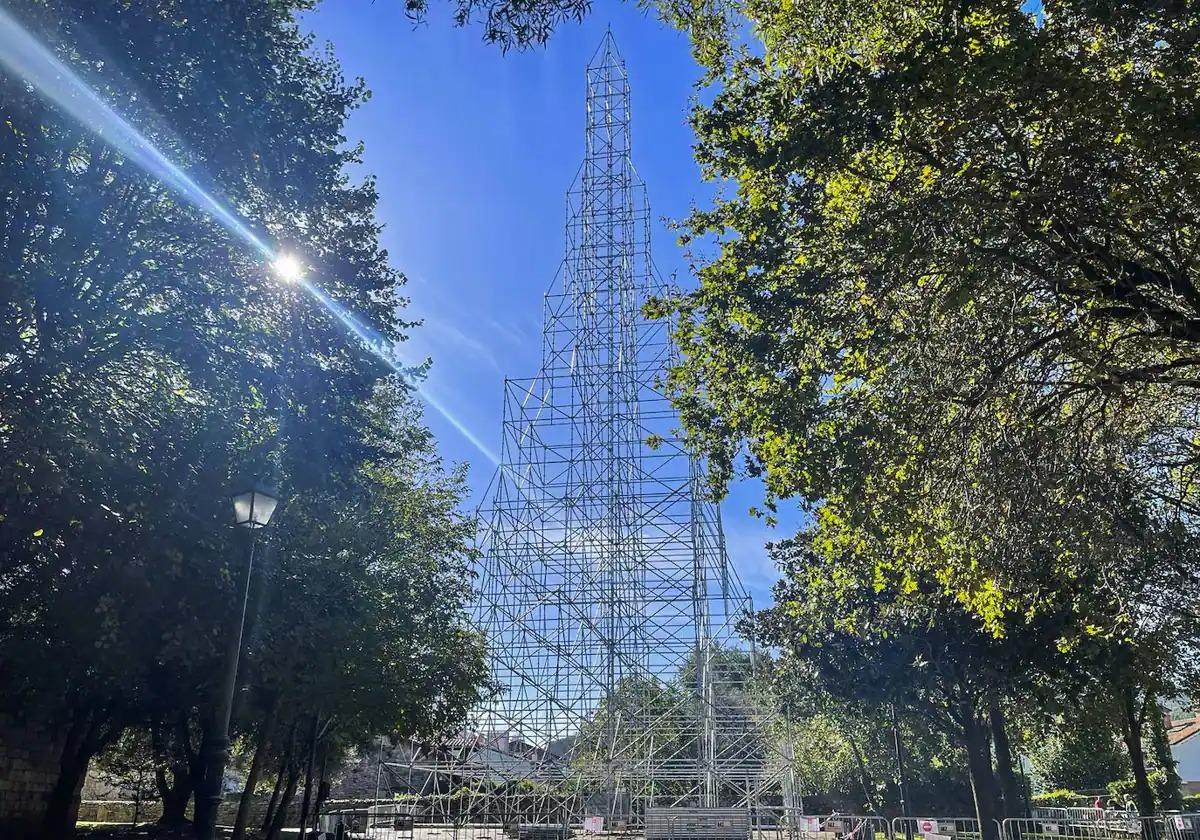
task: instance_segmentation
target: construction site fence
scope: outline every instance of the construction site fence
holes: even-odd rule
[[[1078,823],[1098,822],[1105,823],[1140,818],[1139,812],[1132,809],[1122,809],[1087,807],[1039,807],[1032,810],[1031,818],[1043,820]]]
[[[480,840],[632,840],[647,837],[647,827],[640,818],[571,823],[513,821],[509,822],[437,821],[415,816],[412,808],[401,803],[382,803],[372,807],[332,812],[322,816],[318,827],[322,835],[339,840]],[[694,826],[669,833],[675,840],[814,840],[894,840],[889,821],[880,816],[836,814],[816,815],[773,809],[752,809],[738,827],[723,834],[720,826],[698,832]],[[680,808],[682,813],[693,809]]]
[[[1200,814],[1171,814],[1145,818],[1126,812],[1109,812],[1105,815],[1074,813],[1099,809],[1045,809],[1053,812],[1032,818],[1011,818],[989,823],[991,831],[984,833],[975,817],[916,817],[888,819],[882,816],[838,814],[812,815],[784,809],[758,808],[749,810],[749,840],[993,840],[1159,840],[1200,840]],[[587,840],[637,840],[646,834],[642,819],[604,820],[597,823],[513,820],[509,821],[436,821],[414,813],[413,807],[400,803],[382,803],[365,808],[332,812],[321,817],[320,831],[331,840]],[[699,840],[689,835],[676,840]]]
[[[984,836],[979,819],[974,817],[956,816],[944,816],[942,817],[897,817],[892,819],[890,825],[892,838],[926,838],[926,840],[942,840],[947,837],[951,840],[979,840]],[[990,825],[994,830],[994,836],[999,836],[1000,826],[998,822],[992,820]]]
[[[1057,840],[1061,838],[1076,838],[1080,840],[1200,840],[1200,814],[1171,814],[1145,817],[1129,812],[1104,811],[1097,809],[1068,808],[1064,809],[1039,809],[1066,812],[1058,814],[1045,814],[1029,819],[1010,818],[1001,821],[1002,840]]]
[[[779,828],[784,832],[780,840],[795,838],[802,840],[887,840],[890,836],[890,827],[886,818],[878,816],[842,814],[819,815],[815,816],[791,812]],[[768,840],[769,834],[760,833],[761,840]]]

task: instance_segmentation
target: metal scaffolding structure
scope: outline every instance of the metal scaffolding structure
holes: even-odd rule
[[[756,807],[787,805],[788,771],[772,716],[756,681],[754,651],[739,641],[735,624],[750,611],[749,600],[727,558],[719,510],[702,493],[701,466],[676,436],[677,416],[659,388],[673,355],[668,323],[646,319],[643,304],[663,288],[651,261],[649,200],[631,159],[629,85],[625,65],[609,33],[587,68],[586,155],[568,198],[565,260],[544,305],[543,363],[538,377],[505,382],[502,456],[483,538],[478,619],[489,640],[492,672],[501,690],[475,717],[472,727],[422,765],[423,792],[455,819],[570,825],[601,816],[610,825],[639,824],[648,807]]]

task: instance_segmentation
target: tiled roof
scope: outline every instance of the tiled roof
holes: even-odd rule
[[[461,732],[445,740],[445,746],[452,748],[472,747],[477,746],[481,743],[482,739],[478,734],[471,732]]]
[[[1168,741],[1173,746],[1180,744],[1192,737],[1200,733],[1200,715],[1195,718],[1176,721],[1172,721],[1171,725],[1168,730]]]

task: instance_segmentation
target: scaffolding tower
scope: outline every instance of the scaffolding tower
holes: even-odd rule
[[[642,307],[650,296],[665,292],[651,261],[649,200],[631,159],[629,84],[625,66],[610,32],[587,67],[586,154],[568,198],[565,260],[544,304],[543,362],[538,377],[506,381],[501,465],[494,482],[482,550],[478,617],[490,647],[491,669],[500,691],[476,715],[470,729],[442,749],[427,778],[448,808],[460,819],[565,825],[602,817],[608,825],[639,824],[647,808],[681,806],[755,808],[762,803],[785,805],[789,763],[778,756],[778,735],[756,677],[756,654],[739,639],[735,624],[750,612],[749,599],[728,560],[719,510],[703,493],[701,466],[676,436],[677,417],[660,388],[674,355],[667,322],[646,319]]]

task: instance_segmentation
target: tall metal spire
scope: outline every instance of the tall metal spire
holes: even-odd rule
[[[780,767],[768,760],[772,735],[750,689],[756,663],[734,631],[750,604],[726,556],[719,512],[702,494],[699,465],[675,436],[676,416],[658,386],[673,354],[666,323],[647,321],[641,310],[649,295],[663,291],[650,254],[650,212],[644,186],[632,163],[630,97],[627,70],[610,31],[587,66],[585,158],[568,197],[565,258],[558,278],[545,298],[542,370],[534,379],[506,381],[502,457],[483,546],[478,616],[490,643],[492,672],[501,690],[476,716],[468,743],[439,772],[456,783],[474,781],[476,818],[571,823],[589,815],[636,822],[650,805],[752,806],[779,793]]]

